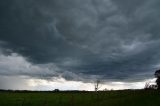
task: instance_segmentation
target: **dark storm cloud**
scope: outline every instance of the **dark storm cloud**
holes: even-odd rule
[[[0,20],[0,39],[3,44],[1,44],[2,50],[5,55],[13,52],[21,55],[24,57],[34,65],[44,64],[54,64],[59,69],[55,71],[52,67],[48,73],[44,71],[44,77],[58,76],[58,74],[69,80],[82,80],[81,78],[77,78],[77,76],[81,77],[85,79],[99,78],[104,80],[108,79],[113,80],[138,80],[151,77],[156,67],[160,62],[159,60],[160,56],[159,50],[160,40],[159,31],[160,23],[159,19],[160,15],[159,10],[159,6],[160,2],[157,0],[133,0],[62,0],[15,0],[13,1],[7,0],[0,2],[0,11],[1,15]],[[43,71],[38,71],[36,75],[34,72],[35,77],[40,77],[39,73],[43,73]],[[32,76],[33,72],[27,72],[25,75]]]

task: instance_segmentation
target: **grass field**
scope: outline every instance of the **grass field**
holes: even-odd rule
[[[124,91],[116,91],[96,92],[0,92],[0,106],[160,106],[160,91],[148,90],[147,91],[143,90],[137,90],[135,91],[128,90]]]

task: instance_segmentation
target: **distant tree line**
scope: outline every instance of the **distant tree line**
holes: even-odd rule
[[[154,75],[157,79],[156,80],[156,86],[155,84],[151,84],[148,82],[146,83],[144,88],[147,90],[148,89],[155,89],[160,90],[160,70],[156,70]]]

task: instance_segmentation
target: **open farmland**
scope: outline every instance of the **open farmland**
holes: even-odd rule
[[[130,90],[126,90],[122,91],[115,91],[95,92],[11,92],[7,91],[3,92],[0,92],[0,106],[160,106],[160,91],[148,90],[134,90],[136,91]]]

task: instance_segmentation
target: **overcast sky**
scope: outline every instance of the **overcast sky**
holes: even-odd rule
[[[43,89],[47,90],[56,88],[63,89],[81,89],[92,90],[92,83],[97,79],[102,81],[106,87],[115,89],[142,88],[146,80],[153,79],[155,70],[160,69],[160,19],[159,21],[160,13],[160,0],[1,0],[0,3],[0,89],[32,89],[36,90]]]

